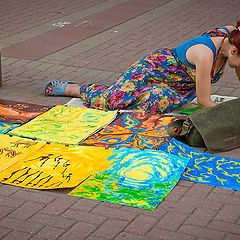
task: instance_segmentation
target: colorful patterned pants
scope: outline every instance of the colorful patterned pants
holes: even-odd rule
[[[168,49],[160,49],[148,55],[132,65],[122,73],[116,82],[111,87],[99,84],[88,84],[81,87],[80,92],[81,98],[87,102],[86,106],[93,108],[105,110],[110,110],[123,109],[141,111],[152,113],[160,113],[169,112],[192,100],[195,96],[195,84],[194,82],[183,68],[177,61],[173,54],[172,50]]]

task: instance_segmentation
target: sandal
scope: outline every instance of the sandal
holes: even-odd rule
[[[47,82],[44,88],[44,94],[47,96],[65,96],[65,90],[67,85],[70,84],[78,84],[77,82],[69,81],[65,81],[53,80],[48,82]],[[46,93],[46,89],[47,90],[49,86],[52,86],[52,91],[50,95]]]

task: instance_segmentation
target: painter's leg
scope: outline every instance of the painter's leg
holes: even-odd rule
[[[80,94],[81,98],[87,102],[90,107],[101,109],[113,110],[120,109],[125,109],[134,102],[139,94],[138,88],[146,85],[146,80],[148,74],[141,69],[141,64],[138,64],[138,68],[134,65],[126,70],[118,79],[114,84],[109,87],[103,85],[95,84],[91,84],[85,85],[80,88]]]
[[[148,85],[139,89],[141,93],[137,98],[135,102],[131,107],[131,109],[136,110],[147,112],[152,113],[150,114],[163,113],[170,112],[188,102],[188,98],[187,100],[185,96],[182,96],[179,92],[174,89],[163,83],[159,85],[158,84]]]

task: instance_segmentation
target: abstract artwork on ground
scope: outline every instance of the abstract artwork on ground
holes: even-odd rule
[[[74,187],[83,181],[93,173],[104,170],[109,168],[110,164],[106,159],[112,154],[112,150],[103,148],[95,147],[73,146],[63,146],[65,145],[51,143],[43,146],[42,148],[1,172],[0,173],[0,182],[7,184],[23,187],[37,189],[69,188]]]
[[[172,138],[169,142],[159,148],[161,150],[174,155],[182,157],[186,157],[190,158],[188,165],[181,178],[182,179],[197,182],[208,185],[226,188],[234,190],[240,190],[240,160],[228,158],[206,153],[196,150]]]
[[[0,171],[1,171],[9,167],[30,154],[36,151],[40,148],[46,144],[43,142],[39,142],[28,139],[13,136],[11,137],[9,136],[4,134],[0,134]]]
[[[120,117],[100,131],[92,136],[88,137],[85,141],[81,142],[80,145],[97,146],[101,146],[110,147],[112,146],[138,148],[156,148],[170,140],[166,130],[171,122],[176,119],[176,117],[157,114],[155,115],[151,115],[144,113],[133,112],[129,113],[123,113]]]
[[[65,144],[76,144],[110,122],[116,115],[117,111],[110,111],[108,112],[99,110],[80,107],[62,106],[58,105],[48,111],[16,129],[12,130],[9,134],[25,137],[34,138],[44,141]]]
[[[0,122],[0,134],[2,134],[6,133],[11,130],[20,126],[20,124],[16,124],[8,123]]]
[[[106,170],[93,175],[68,194],[70,195],[110,202],[137,207],[152,210],[156,208],[157,206],[172,189],[175,186],[183,172],[188,162],[189,158],[179,157],[156,150],[147,149],[143,150],[128,148],[122,148],[118,149],[113,149],[113,153],[107,160],[111,163],[110,168]]]
[[[19,102],[10,100],[6,100],[0,99],[0,120],[1,122],[10,123],[20,123],[20,124],[24,123],[37,116],[47,111],[49,108],[48,106],[44,106],[22,102]]]

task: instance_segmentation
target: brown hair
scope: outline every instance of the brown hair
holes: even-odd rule
[[[238,49],[238,53],[240,54],[240,20],[238,20],[236,25],[236,29],[231,32],[229,38],[229,42],[233,45]]]

